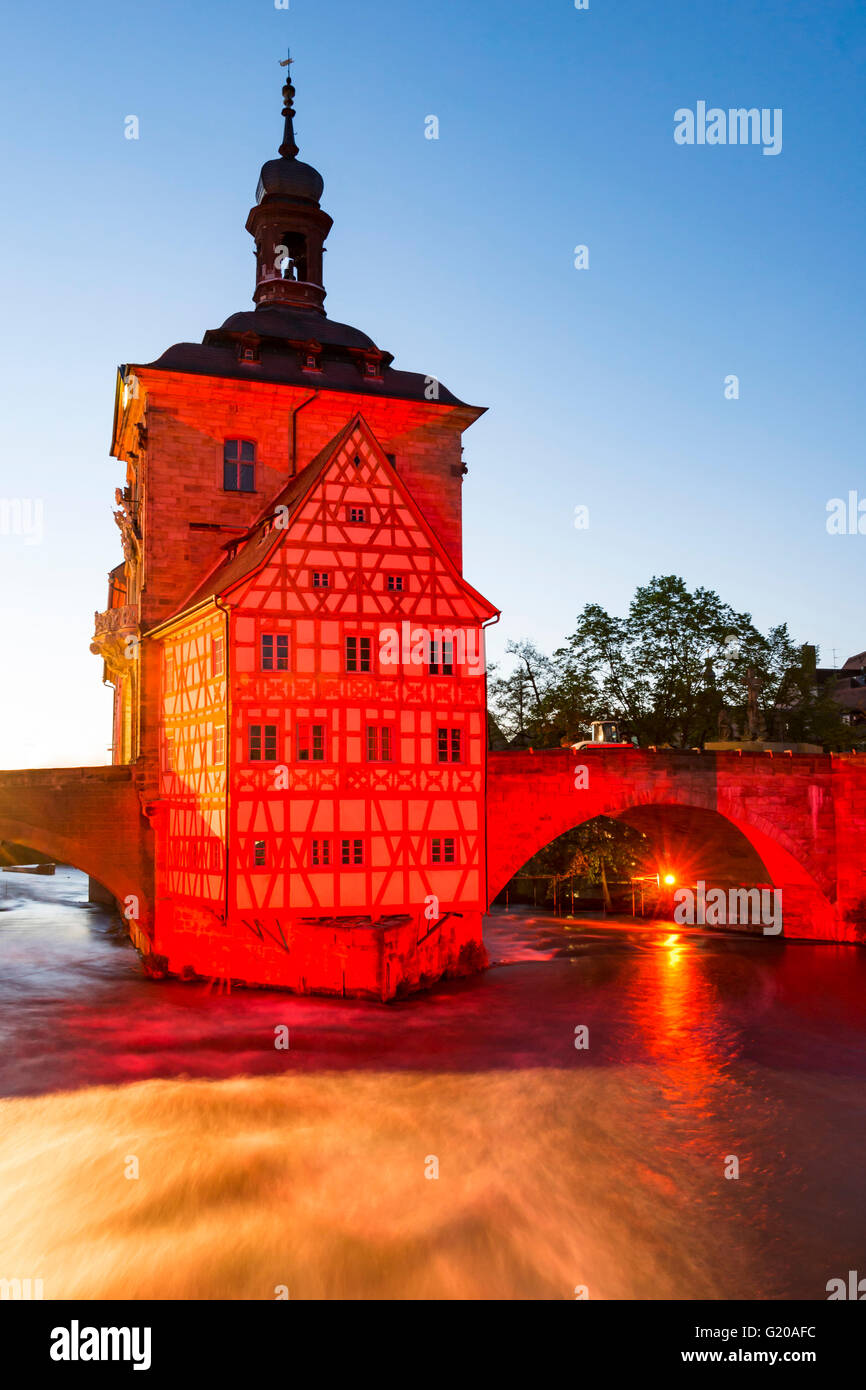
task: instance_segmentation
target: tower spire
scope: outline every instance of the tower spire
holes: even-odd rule
[[[245,223],[255,242],[256,266],[256,286],[253,298],[258,308],[286,307],[312,309],[324,314],[323,255],[324,243],[333,222],[320,205],[324,185],[321,175],[311,166],[299,160],[293,125],[295,89],[291,79],[291,52],[280,65],[288,70],[282,91],[284,130],[278,156],[262,165],[256,195],[256,203]]]
[[[295,139],[293,125],[293,119],[296,114],[293,105],[295,94],[295,89],[291,79],[291,67],[294,62],[291,56],[291,50],[287,49],[287,60],[281,60],[280,67],[287,67],[286,82],[282,89],[284,126],[283,139],[278,151],[284,158],[295,158],[299,152]]]

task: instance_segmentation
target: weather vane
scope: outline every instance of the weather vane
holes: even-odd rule
[[[292,65],[294,61],[291,57],[291,53],[290,48],[286,50],[288,55],[286,60],[280,60],[280,66],[288,66]]]

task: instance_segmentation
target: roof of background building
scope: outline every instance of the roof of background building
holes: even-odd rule
[[[832,695],[835,702],[850,709],[866,709],[866,685],[847,688],[837,689]]]

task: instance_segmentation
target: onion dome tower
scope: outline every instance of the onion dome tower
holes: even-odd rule
[[[322,177],[312,166],[299,161],[293,126],[295,89],[291,80],[290,66],[293,60],[289,57],[286,61],[288,75],[282,91],[284,130],[278,157],[262,165],[255,202],[245,226],[255,240],[256,284],[253,298],[258,308],[290,306],[311,309],[324,313],[323,258],[324,243],[332,226],[332,218],[319,207],[324,185]]]

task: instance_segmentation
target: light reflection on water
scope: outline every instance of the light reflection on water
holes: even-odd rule
[[[863,1265],[866,1225],[860,1194],[866,1115],[866,951],[655,927],[550,921],[525,912],[491,920],[488,947],[496,965],[484,975],[389,1007],[252,990],[216,997],[199,984],[151,983],[105,911],[82,903],[87,880],[65,868],[53,879],[0,874],[0,1090],[7,1096],[0,1142],[0,1265],[0,1277],[44,1277],[47,1296],[272,1297],[274,1284],[288,1284],[293,1297],[568,1297],[579,1282],[600,1298],[825,1297],[826,1281]],[[290,1050],[274,1049],[274,1027],[290,1027]],[[123,1161],[134,1152],[142,1177],[124,1180]],[[423,1178],[429,1154],[440,1159],[439,1181]],[[589,1050],[573,1046],[578,1025],[589,1028]],[[729,1155],[740,1162],[740,1179],[723,1178]]]

